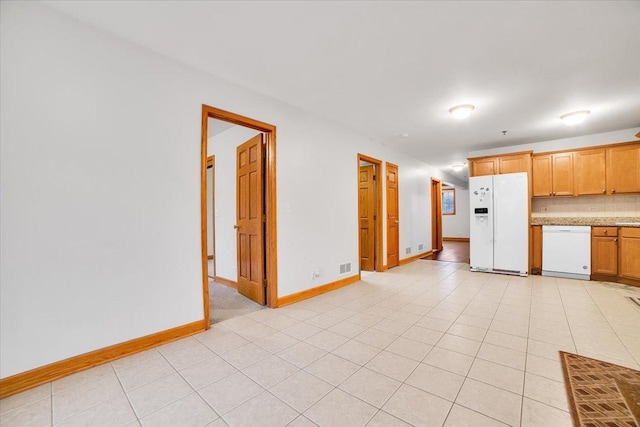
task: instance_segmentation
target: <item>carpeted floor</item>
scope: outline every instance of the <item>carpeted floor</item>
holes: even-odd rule
[[[640,427],[640,372],[632,369],[598,360],[560,351],[565,380],[565,385],[575,427]]]
[[[265,308],[265,306],[260,305],[238,293],[236,289],[210,280],[209,281],[210,305],[211,323],[215,323]]]

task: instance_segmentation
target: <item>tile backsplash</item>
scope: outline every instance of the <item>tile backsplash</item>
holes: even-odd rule
[[[585,196],[575,197],[535,198],[532,202],[532,217],[640,217],[640,195],[617,195],[615,196]]]

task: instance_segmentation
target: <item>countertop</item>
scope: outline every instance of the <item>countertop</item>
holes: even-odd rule
[[[531,221],[531,225],[576,225],[599,226],[615,226],[636,227],[640,227],[640,217],[532,217]],[[625,223],[624,225],[620,225],[619,223]]]

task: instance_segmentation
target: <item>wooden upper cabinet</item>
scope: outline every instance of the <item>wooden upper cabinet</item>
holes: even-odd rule
[[[475,159],[470,159],[470,176],[477,176],[525,172],[529,172],[529,167],[531,156],[529,152],[516,154],[492,157],[488,157]]]
[[[615,147],[607,148],[607,163],[606,172],[607,194],[636,193],[640,192],[640,143],[638,144],[632,144]]]
[[[566,196],[574,196],[574,173],[573,152],[565,152],[561,153],[536,155],[532,156],[533,197]]]
[[[552,178],[552,155],[549,154],[545,155],[536,155],[532,156],[532,188],[533,186],[532,195],[534,197],[538,197],[553,196]]]
[[[565,153],[560,153],[552,154],[552,168],[553,196],[574,196],[574,173],[573,152],[567,152]]]
[[[493,175],[498,173],[497,162],[497,158],[485,158],[485,159],[472,160],[472,176],[476,176]]]
[[[606,149],[593,149],[591,150],[581,150],[574,152],[575,170],[575,189],[577,195],[594,195],[606,193]]]
[[[528,172],[529,168],[530,158],[530,154],[522,154],[510,156],[502,156],[498,158],[499,173],[502,174],[514,173],[523,172]]]

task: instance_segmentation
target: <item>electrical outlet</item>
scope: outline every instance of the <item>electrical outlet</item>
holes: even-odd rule
[[[544,207],[540,207],[540,212],[547,212],[548,210],[548,208],[543,206]]]

